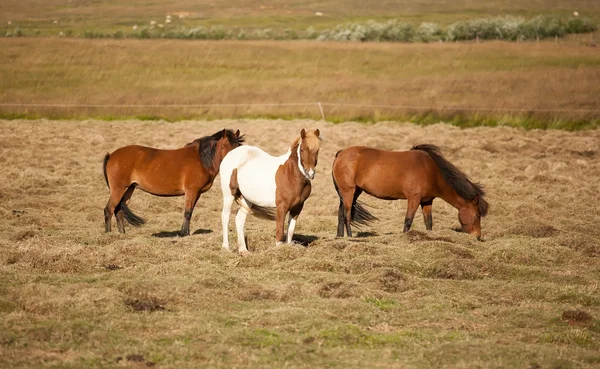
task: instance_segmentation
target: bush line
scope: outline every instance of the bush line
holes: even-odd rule
[[[275,30],[270,28],[262,29],[229,29],[219,26],[208,27],[200,26],[192,28],[173,26],[162,28],[153,25],[140,27],[129,33],[120,30],[110,33],[88,30],[79,35],[84,38],[127,38],[150,39],[164,38],[173,39],[227,40],[280,40],[313,39],[321,41],[376,42],[429,42],[475,40],[501,40],[512,41],[537,40],[555,37],[562,37],[568,34],[589,33],[597,30],[597,24],[587,17],[573,16],[565,21],[555,16],[539,15],[527,20],[523,17],[505,15],[454,22],[444,29],[435,23],[423,23],[416,28],[410,24],[394,20],[380,22],[373,20],[362,22],[341,24],[334,28],[317,31],[313,26],[304,31],[296,31],[291,29]],[[41,33],[37,29],[31,34],[27,34],[19,27],[5,31],[5,37],[37,36]],[[76,36],[72,30],[60,31],[59,36],[68,37]]]

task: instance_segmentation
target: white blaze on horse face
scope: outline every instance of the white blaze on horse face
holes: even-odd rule
[[[301,147],[302,141],[301,139],[298,145],[297,151],[298,161],[298,167],[301,173],[309,180],[314,179],[315,175],[315,171],[312,168],[307,171],[302,164],[301,151]]]

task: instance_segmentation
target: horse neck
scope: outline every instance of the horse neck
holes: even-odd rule
[[[207,170],[212,177],[217,177],[215,176],[219,173],[220,167],[220,165],[224,157],[225,156],[221,157],[219,153],[215,153],[215,155],[212,162],[212,166],[211,168],[207,168]]]
[[[438,196],[454,207],[459,210],[467,205],[468,200],[463,198],[449,185],[444,181],[444,187],[442,190],[442,196]]]

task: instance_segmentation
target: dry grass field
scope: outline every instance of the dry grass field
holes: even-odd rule
[[[597,49],[588,45],[589,34],[563,42],[519,43],[494,42],[461,44],[323,43],[319,42],[136,40],[93,40],[48,38],[0,39],[0,85],[0,115],[6,117],[86,118],[145,117],[178,120],[185,118],[295,117],[321,119],[316,102],[351,105],[324,106],[326,119],[336,121],[359,120],[377,121],[393,119],[403,121],[414,116],[427,118],[430,114],[450,120],[457,116],[459,125],[482,124],[524,126],[530,128],[560,128],[573,130],[585,127],[597,127],[599,122],[600,62]],[[3,106],[7,103],[36,104],[118,105],[105,107],[37,107]],[[192,106],[201,104],[260,104],[254,107],[236,106]],[[310,103],[302,106],[262,106],[261,104]],[[160,107],[126,107],[130,105],[156,105]],[[490,110],[461,112],[461,108]]]
[[[0,121],[0,368],[139,368],[246,367],[311,368],[597,368],[600,364],[600,243],[598,190],[600,174],[600,132],[528,131],[508,127],[460,129],[442,123],[425,127],[387,122],[370,125],[354,123],[332,124],[313,121],[251,121],[241,120],[164,122],[122,121],[12,121]],[[296,228],[300,245],[274,247],[274,223],[251,218],[246,223],[250,257],[221,251],[219,182],[200,199],[192,220],[192,237],[174,237],[182,222],[183,198],[159,198],[136,191],[129,207],[149,221],[142,228],[127,228],[127,234],[105,234],[102,210],[109,196],[101,171],[102,155],[130,143],[173,149],[224,127],[242,130],[248,143],[281,154],[302,127],[319,127],[325,138],[312,193]],[[486,186],[491,211],[482,223],[485,243],[458,232],[457,212],[439,199],[433,203],[434,232],[425,232],[420,213],[408,235],[401,232],[406,202],[386,202],[362,196],[381,220],[352,239],[335,239],[337,203],[330,172],[335,151],[351,145],[364,144],[387,149],[405,150],[418,143],[437,143],[452,162]]]

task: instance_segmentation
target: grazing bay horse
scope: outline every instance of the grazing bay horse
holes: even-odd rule
[[[283,242],[285,217],[289,214],[289,220],[287,238],[287,243],[291,243],[297,218],[302,210],[305,202],[311,193],[311,181],[314,177],[320,146],[320,133],[318,129],[314,131],[306,131],[302,129],[300,136],[295,139],[286,153],[280,156],[274,157],[259,148],[250,146],[242,146],[232,151],[221,163],[221,185],[223,196],[222,222],[223,230],[223,248],[229,250],[228,229],[232,204],[236,200],[241,206],[235,219],[237,231],[238,252],[242,254],[248,252],[244,234],[244,227],[247,215],[252,214],[262,218],[276,220],[276,246]]]
[[[420,205],[422,209],[427,230],[432,230],[432,201],[439,197],[458,209],[460,222],[463,231],[481,238],[480,218],[487,214],[489,204],[482,198],[485,194],[481,185],[474,183],[460,170],[444,158],[436,145],[416,145],[409,151],[396,152],[380,150],[363,146],[350,147],[337,152],[332,171],[334,185],[340,199],[337,236],[344,237],[344,225],[349,238],[352,234],[350,226],[351,222],[366,225],[377,219],[356,201],[363,191],[375,197],[386,200],[407,199],[408,203],[404,225],[404,232],[408,231],[411,227],[415,213]]]
[[[189,236],[189,224],[195,205],[201,194],[210,189],[216,176],[219,172],[220,164],[226,154],[243,143],[244,139],[240,134],[239,130],[235,131],[225,129],[210,136],[200,138],[188,144],[182,148],[171,150],[164,150],[135,145],[127,146],[118,149],[111,154],[106,154],[104,159],[103,170],[106,182],[110,192],[110,197],[104,211],[106,232],[111,232],[111,219],[114,212],[118,228],[121,233],[125,232],[124,219],[134,226],[139,226],[145,222],[128,208],[127,203],[136,188],[157,196],[180,196],[185,195],[185,202],[184,221],[179,236]]]

